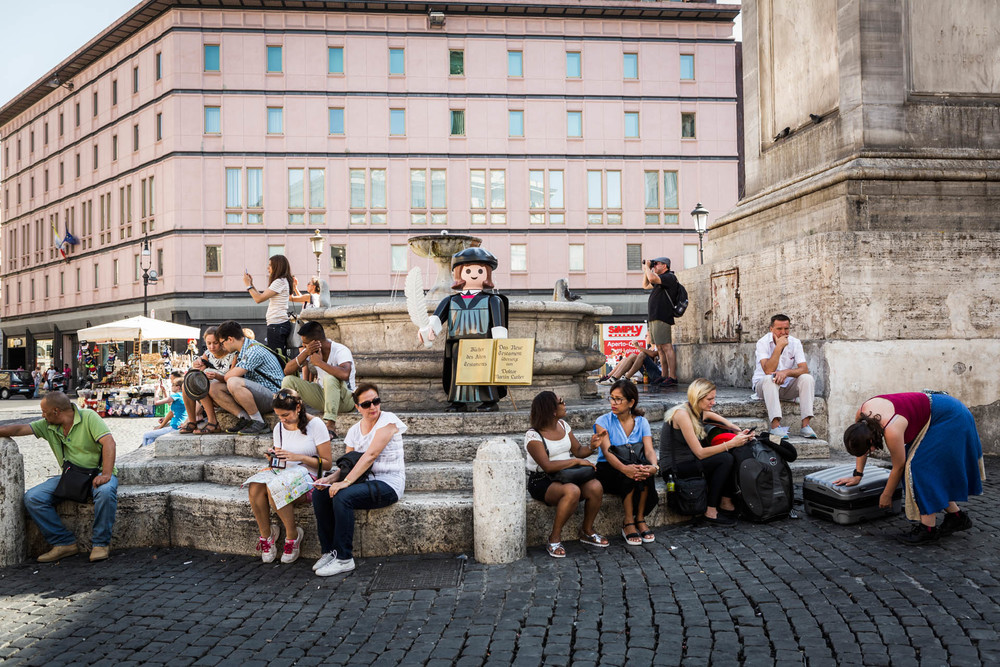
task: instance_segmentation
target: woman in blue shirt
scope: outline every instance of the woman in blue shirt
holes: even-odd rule
[[[657,505],[658,497],[655,487],[655,476],[659,470],[649,424],[638,404],[639,395],[636,386],[628,380],[623,379],[613,383],[610,393],[611,412],[600,416],[595,425],[595,432],[600,438],[600,449],[597,466],[597,478],[602,484],[605,492],[622,497],[624,511],[623,536],[629,546],[655,541],[655,537],[643,517]],[[632,451],[623,460],[611,449],[625,445]],[[627,530],[631,525],[632,531]]]

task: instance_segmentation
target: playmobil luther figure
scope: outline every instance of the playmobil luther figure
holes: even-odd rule
[[[444,389],[451,405],[446,411],[453,412],[471,411],[471,404],[480,403],[478,411],[498,411],[498,401],[507,394],[506,386],[459,386],[455,384],[460,339],[507,338],[508,299],[495,292],[491,276],[499,261],[483,248],[472,247],[452,255],[452,266],[455,282],[451,287],[459,292],[443,299],[430,319],[430,325],[419,333],[433,342],[436,333],[441,331],[443,322],[447,321],[447,333],[442,380]]]

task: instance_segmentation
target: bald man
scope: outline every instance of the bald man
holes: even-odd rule
[[[0,427],[0,437],[29,436],[45,439],[50,445],[60,467],[68,462],[97,472],[92,481],[92,495],[95,507],[90,562],[108,559],[110,551],[110,542],[116,513],[118,481],[115,472],[116,443],[106,424],[93,410],[76,407],[63,392],[48,392],[41,401],[42,419],[26,424]],[[54,562],[79,552],[75,536],[63,524],[54,506],[62,500],[53,495],[61,479],[57,475],[28,490],[23,497],[28,513],[52,548],[37,559],[41,563]]]

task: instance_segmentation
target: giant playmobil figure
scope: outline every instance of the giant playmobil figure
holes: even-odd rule
[[[479,411],[498,411],[498,401],[506,395],[507,389],[501,386],[459,386],[454,383],[457,368],[459,340],[473,338],[507,338],[508,300],[493,290],[494,286],[491,279],[492,272],[498,265],[497,259],[486,250],[474,246],[453,255],[452,266],[455,282],[451,288],[460,292],[443,299],[430,319],[430,326],[419,333],[429,340],[434,340],[435,334],[441,331],[443,321],[447,321],[447,333],[442,380],[444,389],[451,404],[447,411],[470,411],[472,403],[480,403]]]

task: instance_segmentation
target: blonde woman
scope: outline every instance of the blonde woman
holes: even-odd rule
[[[716,385],[707,379],[699,378],[690,383],[687,393],[687,402],[674,407],[665,415],[661,438],[659,458],[665,466],[669,466],[673,455],[673,474],[675,478],[684,478],[704,476],[706,480],[708,505],[703,517],[706,522],[713,525],[728,526],[735,525],[735,518],[718,513],[735,511],[731,496],[734,490],[732,470],[735,460],[730,450],[745,444],[753,437],[750,430],[739,431],[736,426],[717,413],[711,411],[716,401]],[[704,424],[706,420],[721,424],[737,433],[717,436],[709,446],[704,446],[702,440],[706,434]],[[671,471],[664,467],[662,474],[665,480]]]

